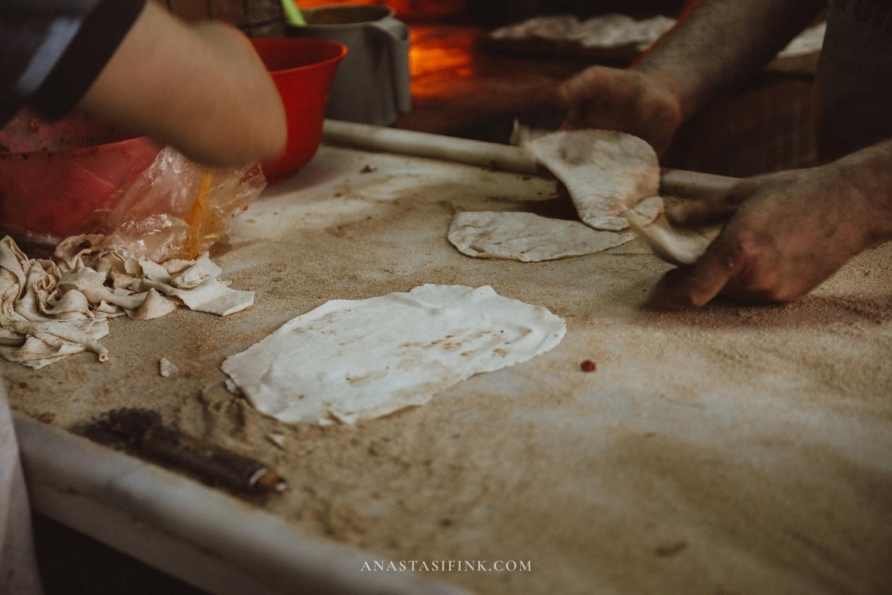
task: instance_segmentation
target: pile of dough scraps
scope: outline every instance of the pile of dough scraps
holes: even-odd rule
[[[58,245],[52,259],[29,259],[9,236],[0,240],[0,356],[9,361],[21,363],[34,369],[40,369],[67,356],[87,350],[96,353],[100,361],[109,361],[108,350],[98,342],[109,333],[108,320],[126,315],[137,320],[149,320],[167,315],[181,305],[193,310],[225,316],[253,306],[254,292],[232,290],[216,278],[223,272],[205,253],[195,260],[172,259],[160,264],[147,259],[125,258],[115,251],[105,236],[87,235],[68,238]]]

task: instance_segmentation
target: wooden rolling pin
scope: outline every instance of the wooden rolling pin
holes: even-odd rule
[[[325,120],[323,140],[328,145],[409,155],[479,166],[507,172],[535,175],[542,173],[534,157],[525,148],[425,133],[331,120]],[[661,175],[661,194],[666,195],[694,198],[702,198],[725,193],[740,180],[735,178],[664,168]]]
[[[666,168],[661,170],[661,186],[660,191],[663,196],[671,196],[700,199],[716,196],[724,195],[741,180],[738,178]]]

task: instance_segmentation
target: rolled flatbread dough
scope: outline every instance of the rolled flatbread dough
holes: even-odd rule
[[[647,224],[654,220],[662,210],[662,200],[656,201],[660,183],[660,170],[657,156],[652,147],[644,140],[621,132],[597,130],[580,130],[559,132],[536,138],[526,144],[537,160],[551,171],[567,188],[582,221],[595,229],[606,231],[623,231],[630,225],[622,214],[626,209],[635,208]],[[650,199],[639,206],[646,197]]]
[[[696,234],[683,234],[675,230],[663,218],[649,225],[645,225],[640,217],[633,210],[629,210],[624,213],[634,231],[644,239],[656,256],[668,263],[678,266],[686,266],[695,263],[705,252],[710,242],[709,238]]]
[[[461,212],[454,218],[448,234],[448,239],[462,254],[477,258],[514,260],[522,262],[538,262],[566,258],[600,252],[623,244],[635,238],[634,233],[602,231],[595,230],[579,222],[548,218],[525,212]]]
[[[563,320],[545,309],[500,296],[490,287],[423,285],[407,293],[395,293],[359,301],[335,300],[294,319],[249,349],[226,359],[221,367],[258,410],[284,422],[330,423],[334,419],[347,423],[383,416],[406,407],[423,405],[441,390],[475,374],[507,367],[530,359],[557,346],[567,331]]]

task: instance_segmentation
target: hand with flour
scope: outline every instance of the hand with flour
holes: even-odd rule
[[[802,297],[833,274],[850,259],[864,249],[892,237],[892,141],[886,141],[824,166],[778,173],[744,180],[724,196],[702,202],[682,204],[669,212],[669,219],[680,225],[696,226],[728,219],[724,229],[696,264],[668,272],[662,282],[663,293],[671,300],[701,306],[720,294],[746,300],[788,302]]]
[[[805,295],[863,249],[892,236],[892,144],[892,125],[886,116],[890,88],[883,77],[892,63],[892,39],[876,24],[886,13],[854,8],[851,3],[832,3],[828,13],[827,33],[818,74],[819,150],[823,159],[849,156],[821,167],[764,176],[744,181],[725,196],[669,214],[678,223],[690,225],[728,219],[722,233],[695,264],[668,273],[662,284],[670,295],[699,307],[720,294],[763,301],[791,301]],[[664,151],[679,124],[715,97],[757,74],[793,36],[811,22],[826,4],[817,0],[692,0],[677,26],[665,35],[628,72],[595,67],[578,75],[559,88],[555,100],[570,109],[567,127],[598,126],[629,132],[647,140],[660,152]]]
[[[693,0],[678,24],[627,70],[596,66],[591,67],[565,82],[554,91],[554,103],[569,109],[564,128],[598,128],[629,133],[648,141],[660,156],[665,153],[681,123],[716,95],[755,74],[815,16],[821,5],[814,0]]]
[[[678,97],[658,79],[645,73],[632,70],[623,70],[601,66],[593,66],[562,84],[555,92],[554,102],[568,109],[568,115],[563,127],[569,129],[589,128],[625,132],[643,139],[653,146],[658,155],[664,155],[682,121],[681,106]]]

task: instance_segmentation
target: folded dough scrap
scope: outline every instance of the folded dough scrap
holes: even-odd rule
[[[427,284],[406,293],[394,293],[364,300],[334,300],[298,317],[243,352],[227,358],[221,368],[259,411],[286,423],[305,422],[327,425],[336,421],[347,424],[384,416],[406,407],[423,405],[440,391],[475,374],[500,369],[524,362],[557,346],[566,332],[565,322],[546,309],[497,295],[491,287],[446,286]]]
[[[125,258],[116,252],[106,237],[97,234],[67,238],[57,248],[52,259],[29,259],[9,236],[0,240],[0,357],[38,370],[69,355],[89,350],[96,353],[100,361],[109,361],[108,351],[98,341],[109,333],[108,320],[126,315],[137,320],[148,320],[167,315],[181,305],[191,309],[223,316],[245,309],[253,304],[253,292],[231,290],[216,279],[223,271],[204,254],[194,261],[173,260],[157,263],[143,259]]]

